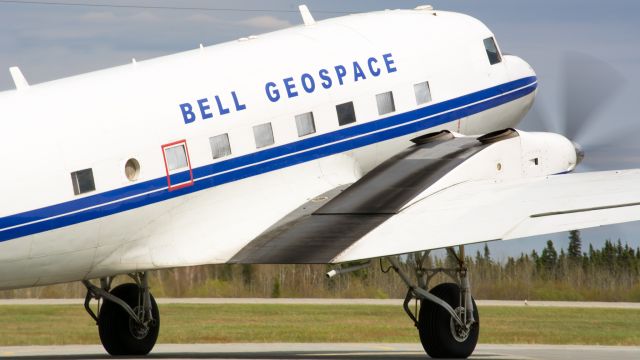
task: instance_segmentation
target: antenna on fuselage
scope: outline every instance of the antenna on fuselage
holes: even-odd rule
[[[307,6],[305,5],[300,5],[299,8],[303,21],[306,27],[307,26],[313,25],[316,23]]]
[[[16,66],[12,67],[10,67],[9,71],[12,77],[15,84],[17,90],[23,90],[29,88],[29,85],[26,79],[20,69]]]

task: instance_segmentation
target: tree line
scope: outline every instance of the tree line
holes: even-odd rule
[[[599,250],[590,245],[587,249],[583,249],[579,231],[570,231],[568,248],[558,250],[550,239],[541,253],[534,251],[501,261],[494,260],[486,243],[483,250],[465,259],[470,272],[474,296],[479,299],[532,300],[632,301],[640,301],[640,248],[635,249],[619,241],[607,240]],[[212,265],[155,271],[151,273],[151,286],[155,297],[280,297],[403,298],[406,293],[406,287],[395,274],[384,272],[386,264],[373,261],[370,267],[327,280],[325,273],[334,267],[326,265]],[[0,292],[0,298],[28,297],[49,298],[75,298],[84,296],[86,289],[79,283],[65,284]],[[453,267],[456,261],[451,255],[440,257],[431,255],[425,261],[425,267]],[[413,256],[403,257],[403,266],[408,272],[412,266]],[[432,279],[432,285],[450,280],[441,274]],[[118,277],[119,281],[125,281],[127,277]]]

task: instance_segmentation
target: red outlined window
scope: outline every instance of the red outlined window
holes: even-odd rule
[[[168,190],[172,191],[193,185],[194,181],[192,168],[187,145],[186,140],[178,141],[163,145],[162,147],[168,186]]]

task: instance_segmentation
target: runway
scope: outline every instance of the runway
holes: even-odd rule
[[[371,359],[379,360],[394,359],[423,359],[427,358],[419,344],[208,344],[180,345],[162,344],[156,346],[152,354],[146,357],[152,359],[236,359],[243,360],[262,359],[277,360],[281,359],[304,360],[328,359],[333,360],[348,360]],[[636,360],[640,358],[640,347],[571,346],[559,345],[479,345],[471,359],[494,360],[594,360],[598,359]],[[49,359],[57,360],[102,359],[110,358],[99,345],[71,345],[67,346],[42,346],[0,347],[0,359],[32,360]]]
[[[230,304],[275,304],[298,305],[370,305],[393,306],[401,306],[405,299],[339,299],[325,298],[321,299],[307,298],[156,298],[157,304],[194,304],[207,305]],[[479,307],[489,306],[512,307],[550,307],[628,309],[640,310],[640,303],[624,302],[589,302],[567,301],[545,301],[491,300],[475,300]],[[0,299],[0,306],[7,305],[83,305],[84,299]]]

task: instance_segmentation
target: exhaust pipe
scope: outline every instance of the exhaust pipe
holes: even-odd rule
[[[370,260],[366,262],[365,263],[345,268],[342,268],[334,269],[326,273],[326,278],[330,279],[338,275],[354,272],[365,268],[369,266],[370,264]]]

